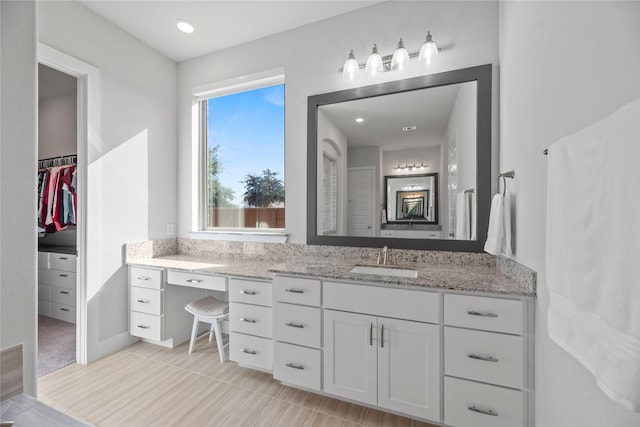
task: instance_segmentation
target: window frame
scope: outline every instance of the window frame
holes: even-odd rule
[[[196,146],[194,152],[195,160],[192,164],[198,168],[192,175],[194,190],[192,194],[197,198],[192,205],[194,210],[192,225],[192,231],[188,234],[192,238],[210,239],[219,240],[264,241],[281,243],[287,241],[286,224],[284,228],[215,227],[207,227],[208,191],[208,180],[207,100],[213,98],[220,97],[286,83],[283,69],[276,69],[209,84],[192,89],[193,142]],[[285,161],[283,175],[283,181],[286,189],[286,128],[283,143],[285,151]],[[285,192],[285,217],[286,215],[286,190]]]

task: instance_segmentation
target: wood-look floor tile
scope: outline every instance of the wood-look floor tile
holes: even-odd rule
[[[365,407],[325,396],[322,400],[318,411],[322,413],[334,416],[361,425],[364,423],[366,418],[368,409]]]
[[[311,425],[316,416],[316,411],[306,408],[296,404],[278,400],[276,400],[267,410],[262,413],[259,419],[255,420],[254,427],[295,426],[306,426]]]
[[[309,409],[316,411],[321,407],[325,397],[317,394],[297,389],[292,387],[284,386],[280,392],[275,396],[279,399],[302,406]]]
[[[364,427],[437,427],[431,424],[392,414],[373,409],[368,409],[366,419],[364,423]]]

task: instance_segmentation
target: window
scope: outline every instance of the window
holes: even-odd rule
[[[204,209],[202,221],[204,230],[219,229],[285,229],[284,150],[284,84],[281,76],[277,84],[264,85],[244,84],[244,90],[223,90],[221,96],[211,96],[200,101],[201,136],[202,152],[205,158],[203,162],[204,181],[202,197]]]

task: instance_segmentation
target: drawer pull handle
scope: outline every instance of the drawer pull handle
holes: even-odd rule
[[[147,281],[152,279],[150,277],[142,276],[138,276],[137,280],[138,278],[138,280]]]
[[[70,310],[67,308],[60,308],[61,311],[69,312]]]
[[[289,362],[285,364],[287,367],[300,370],[304,370],[304,366],[300,365],[290,362]]]
[[[303,294],[304,292],[304,290],[300,289],[291,288],[289,289],[285,289],[286,292],[292,293]]]
[[[471,310],[470,310],[466,312],[468,313],[466,314],[474,316],[486,317],[497,318],[498,316],[499,315],[494,313],[488,312],[482,312]]]
[[[285,325],[289,327],[298,328],[304,328],[304,325],[299,323],[290,322],[286,322]]]
[[[243,354],[244,353],[252,355],[256,355],[258,353],[255,350],[245,349],[244,348],[240,350]]]
[[[59,257],[59,260],[67,260],[70,258],[66,257]]]
[[[67,291],[60,291],[61,294],[67,295],[70,293]]]
[[[59,277],[69,277],[69,275],[67,274],[59,274]]]
[[[500,361],[496,358],[492,356],[482,356],[475,354],[471,353],[473,354],[468,354],[468,358],[478,360],[489,362],[497,362]]]
[[[256,295],[256,292],[254,291],[244,290],[239,292],[241,293],[239,294],[252,295]]]
[[[257,320],[248,318],[240,318],[241,321],[249,323],[257,323]]]
[[[137,325],[138,328],[144,329],[148,329],[151,327],[147,325]]]
[[[139,299],[136,301],[143,304],[147,304],[150,303],[150,300],[140,299]]]
[[[492,416],[498,416],[498,413],[492,410],[488,409],[481,409],[474,406],[469,406],[468,409],[470,411],[476,412],[482,414]]]
[[[201,283],[204,281],[201,279],[187,279],[186,282],[189,283]]]

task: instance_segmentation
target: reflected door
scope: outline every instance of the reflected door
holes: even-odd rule
[[[348,193],[349,197],[347,211],[347,230],[349,236],[373,236],[373,202],[374,198],[373,185],[373,168],[350,168],[348,171]]]

